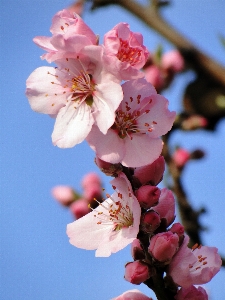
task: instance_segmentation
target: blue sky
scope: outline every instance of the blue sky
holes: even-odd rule
[[[1,251],[1,300],[48,300],[75,299],[108,300],[129,289],[138,288],[150,296],[153,294],[143,285],[133,286],[124,280],[124,264],[131,260],[129,247],[108,258],[94,258],[94,252],[77,249],[71,246],[65,233],[66,224],[74,220],[69,212],[58,205],[51,197],[50,191],[53,186],[59,184],[69,184],[80,190],[80,180],[87,172],[94,171],[99,173],[106,188],[110,191],[109,179],[100,173],[93,162],[94,154],[85,142],[72,149],[61,150],[51,144],[51,136],[54,120],[45,115],[33,113],[24,94],[26,79],[35,68],[47,64],[38,57],[44,52],[32,43],[33,36],[42,35],[50,35],[49,30],[53,14],[72,3],[66,0],[23,0],[19,1],[1,0],[0,23],[1,21],[0,73],[1,87],[0,91],[1,105]],[[206,151],[206,158],[198,162],[191,162],[185,171],[184,184],[192,202],[197,209],[204,204],[209,212],[201,219],[204,226],[208,227],[208,231],[203,234],[205,244],[218,247],[225,256],[224,224],[225,162],[224,156],[225,136],[225,121],[222,120],[213,134],[201,131],[188,133],[178,132],[174,135],[172,142],[192,150],[200,147]],[[174,0],[170,8],[164,9],[163,14],[169,21],[207,53],[225,65],[225,50],[219,42],[218,33],[224,33],[224,0],[191,0]],[[91,13],[85,13],[84,18],[88,25],[101,37],[119,22],[128,22],[132,30],[143,34],[146,47],[153,51],[160,42],[168,51],[172,46],[129,14],[119,8],[109,7]],[[170,102],[170,109],[178,111],[182,108],[179,101],[187,80],[193,76],[189,73],[179,77],[165,94]],[[223,269],[206,287],[210,290],[211,300],[223,300],[225,271]]]

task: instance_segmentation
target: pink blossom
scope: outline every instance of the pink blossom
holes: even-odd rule
[[[179,250],[173,258],[170,264],[168,269],[168,273],[173,279],[175,283],[182,287],[187,288],[192,285],[196,285],[203,284],[208,282],[219,272],[222,262],[222,261],[218,253],[218,249],[214,247],[201,246],[192,250],[187,247],[189,240],[189,238],[186,234],[183,243]]]
[[[150,240],[150,244],[148,250],[151,255],[157,260],[163,262],[169,262],[177,251],[179,247],[179,238],[177,234],[173,234],[172,232],[164,232],[154,235]]]
[[[49,63],[66,55],[66,57],[71,57],[70,53],[75,53],[81,49],[79,48],[85,45],[97,45],[97,37],[93,32],[84,22],[80,16],[65,9],[60,11],[53,17],[52,24],[50,30],[53,36],[52,37],[38,36],[34,38],[34,42],[40,47],[48,52],[42,56],[42,59],[46,59]]]
[[[182,148],[178,148],[178,150],[177,148],[173,154],[173,157],[172,157],[175,164],[178,168],[183,168],[187,162],[190,158],[190,152],[185,149]]]
[[[106,134],[100,132],[97,126],[93,126],[91,131],[87,138],[87,140],[93,150],[96,151],[96,155],[102,160],[113,163],[120,163],[128,167],[139,167],[151,163],[158,158],[161,152],[163,144],[160,136],[166,133],[171,129],[175,116],[175,112],[170,112],[167,107],[169,102],[162,96],[157,94],[153,86],[144,79],[138,79],[125,82],[122,86],[124,94],[124,98],[116,112],[116,117],[113,126],[108,130]]]
[[[190,286],[189,288],[181,288],[178,292],[176,296],[174,298],[177,300],[208,300],[208,296],[205,290],[201,287]]]
[[[125,292],[119,296],[115,298],[111,299],[112,300],[152,300],[152,298],[150,298],[145,295],[139,291],[135,289],[134,290],[130,290]]]
[[[118,23],[112,30],[105,34],[104,38],[105,58],[108,63],[111,70],[116,76],[122,80],[135,79],[133,78],[143,77],[139,70],[143,67],[148,57],[148,52],[147,48],[143,44],[143,36],[139,33],[135,33],[130,31],[128,23]]]
[[[166,225],[169,226],[174,221],[175,217],[175,200],[172,192],[166,188],[163,188],[160,195],[159,202],[156,206],[153,207],[154,211],[158,212],[160,216],[161,219],[165,219],[166,221]]]
[[[137,189],[135,194],[140,204],[140,206],[146,209],[148,209],[153,206],[157,204],[161,193],[160,189],[154,186],[146,185],[145,186],[141,186],[138,190]]]
[[[158,157],[153,163],[137,168],[134,171],[134,176],[140,183],[142,185],[150,184],[155,186],[159,184],[161,181],[163,177],[163,174],[165,170],[165,161],[163,156]]]
[[[69,186],[65,186],[61,185],[63,186],[57,186],[53,187],[51,192],[53,197],[61,204],[66,206],[72,203],[75,199],[75,193],[73,189]]]
[[[126,280],[133,284],[140,284],[150,278],[150,272],[147,264],[143,263],[142,261],[136,260],[137,261],[127,263],[125,267],[125,277],[124,275],[125,280]]]
[[[133,194],[130,184],[124,174],[120,174],[118,177],[111,181],[112,185],[115,190],[114,194],[110,196],[95,209],[90,213],[67,226],[67,235],[69,236],[71,244],[79,248],[90,250],[97,249],[95,256],[109,256],[113,253],[117,252],[125,247],[135,239],[138,233],[140,220],[141,210],[139,203]]]
[[[32,109],[37,112],[48,114],[56,116],[56,120],[52,136],[53,144],[61,148],[70,148],[83,141],[89,133],[94,123],[105,135],[109,127],[113,125],[115,118],[115,112],[122,99],[122,90],[120,85],[114,81],[110,74],[104,72],[102,61],[102,48],[99,46],[86,46],[77,54],[77,58],[67,58],[57,61],[58,68],[46,67],[41,67],[37,69],[31,74],[27,80],[27,88],[26,93]]]
[[[90,212],[91,211],[89,207],[88,206],[89,203],[88,202],[86,199],[80,199],[78,200],[77,200],[71,204],[69,208],[70,208],[70,210],[75,217],[77,219],[78,219],[84,216]]]
[[[171,50],[171,51],[164,53],[161,60],[161,65],[162,69],[174,72],[175,73],[181,72],[184,68],[184,60],[182,56],[178,50]]]

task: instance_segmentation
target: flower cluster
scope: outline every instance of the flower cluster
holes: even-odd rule
[[[136,167],[153,162],[160,155],[162,148],[162,142],[160,136],[168,132],[171,128],[175,118],[175,113],[168,110],[168,101],[156,92],[155,88],[143,78],[144,74],[140,69],[145,65],[149,53],[143,43],[143,35],[131,31],[128,24],[120,23],[104,35],[104,44],[98,45],[98,38],[79,16],[63,9],[54,16],[50,30],[53,36],[49,37],[40,36],[33,39],[36,44],[47,52],[41,57],[50,63],[54,62],[57,67],[40,67],[31,74],[27,80],[26,94],[32,109],[38,112],[48,114],[56,118],[54,129],[52,135],[53,144],[63,148],[72,147],[86,139],[99,158],[110,163],[121,163],[126,166]],[[121,87],[121,81],[126,81]]]
[[[40,67],[33,72],[27,80],[26,94],[32,109],[38,112],[48,114],[56,119],[52,137],[53,144],[61,148],[69,148],[85,140],[96,153],[95,163],[107,175],[115,177],[111,182],[113,194],[102,198],[102,187],[98,176],[90,174],[83,179],[82,184],[84,191],[82,196],[77,194],[72,188],[63,186],[55,187],[52,192],[54,197],[62,204],[70,208],[77,220],[67,225],[67,233],[70,243],[79,248],[96,251],[95,256],[107,257],[131,244],[131,250],[134,261],[125,264],[125,279],[133,284],[139,284],[143,282],[156,292],[156,286],[161,286],[171,299],[198,299],[207,300],[208,296],[203,288],[193,286],[206,283],[220,270],[221,259],[215,247],[195,246],[191,250],[188,246],[189,238],[184,232],[184,227],[179,223],[173,223],[175,219],[175,199],[172,192],[166,188],[159,189],[158,185],[162,180],[165,169],[165,161],[161,154],[163,143],[160,137],[170,130],[175,119],[175,113],[168,110],[168,100],[156,92],[166,87],[176,73],[181,71],[184,67],[183,59],[177,51],[162,56],[158,66],[148,60],[149,52],[143,44],[143,35],[131,31],[127,23],[119,23],[105,35],[103,44],[99,45],[99,38],[84,22],[79,15],[63,9],[52,18],[51,37],[40,36],[35,38],[34,42],[47,52],[41,57],[50,63],[54,63],[56,67]],[[182,169],[189,159],[202,157],[203,153],[197,150],[191,154],[181,149],[174,153],[173,160],[178,169]],[[152,300],[137,290],[130,290],[113,299],[139,299]],[[196,118],[185,125],[193,128],[205,125],[204,120]],[[159,279],[161,284],[154,284]]]

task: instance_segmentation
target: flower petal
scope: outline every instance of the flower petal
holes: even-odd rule
[[[124,140],[125,146],[125,152],[124,156],[122,160],[122,164],[125,166],[132,167],[138,167],[149,164],[153,162],[158,158],[161,153],[163,145],[163,143],[161,139],[157,138],[153,139],[148,136],[149,135],[143,134],[134,134],[133,136],[132,134],[132,139],[128,137],[127,136]]]
[[[57,116],[54,128],[52,135],[52,140],[54,145],[56,145],[61,148],[69,148],[74,146],[82,142],[86,137],[89,133],[94,122],[93,116],[92,116],[90,107],[83,102],[80,106],[76,107],[74,102],[70,102],[67,106],[63,107],[59,112]]]
[[[117,163],[121,161],[124,155],[124,149],[123,140],[118,137],[118,135],[112,130],[110,128],[105,136],[102,132],[101,133],[97,126],[94,125],[90,133],[87,137],[86,139],[90,146],[96,153],[97,156],[101,159],[105,161],[113,163]]]

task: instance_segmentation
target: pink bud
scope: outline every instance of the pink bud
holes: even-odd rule
[[[88,208],[88,203],[86,199],[80,199],[76,201],[71,204],[69,208],[70,208],[70,210],[75,217],[77,219],[78,219],[84,216],[90,212],[91,211],[89,207]]]
[[[148,297],[139,291],[135,289],[134,290],[130,290],[125,292],[119,296],[115,298],[111,299],[114,300],[153,300],[153,299]]]
[[[148,250],[151,255],[157,260],[162,262],[166,262],[170,261],[179,248],[179,238],[177,234],[173,234],[172,232],[165,232],[157,234],[151,238],[150,243]]]
[[[128,263],[125,266],[125,274],[124,278],[131,283],[136,284],[140,284],[145,281],[150,277],[148,265],[141,262],[142,261],[137,260],[136,261]]]
[[[163,74],[159,67],[155,65],[151,65],[144,69],[145,75],[146,80],[150,83],[155,87],[157,91],[160,91],[164,86],[164,81]]]
[[[120,163],[116,164],[111,164],[113,163],[106,162],[102,160],[98,157],[96,155],[95,162],[98,167],[99,167],[102,172],[108,176],[114,176],[115,174],[119,174],[122,170],[122,165]]]
[[[141,220],[141,229],[145,232],[149,233],[153,233],[159,226],[161,222],[160,217],[158,213],[152,210],[151,210],[142,215]]]
[[[165,161],[163,156],[161,156],[157,159],[151,164],[137,168],[134,171],[134,176],[140,181],[141,185],[145,185],[148,183],[155,186],[159,183],[161,182],[165,168]]]
[[[175,165],[179,168],[183,168],[187,162],[190,158],[190,152],[189,152],[186,150],[182,148],[178,148],[178,150],[177,148],[173,154],[173,158]]]
[[[193,286],[191,286],[187,288],[181,288],[178,292],[176,296],[174,298],[177,300],[208,300],[208,296],[205,290],[201,287],[196,287],[192,285]]]
[[[161,65],[162,69],[171,71],[175,73],[181,72],[184,68],[184,60],[182,56],[179,51],[175,50],[173,50],[168,52],[163,55],[161,61]]]
[[[98,184],[91,184],[85,187],[87,188],[84,189],[84,193],[83,194],[84,198],[88,200],[88,201],[92,201],[95,197],[97,199],[101,198],[102,194],[102,189],[100,185]]]
[[[133,240],[133,241],[131,245],[131,254],[134,260],[144,259],[145,257],[145,255],[140,243],[141,242],[137,239]]]
[[[172,232],[172,233],[176,233],[179,237],[184,235],[184,226],[179,223],[174,223],[170,229],[168,230]]]
[[[163,188],[161,191],[161,194],[159,200],[159,204],[155,206],[154,207],[154,211],[158,212],[160,216],[161,219],[165,219],[166,221],[166,226],[169,226],[174,221],[175,217],[175,200],[172,191],[168,190],[167,188]]]
[[[69,186],[56,186],[52,188],[51,192],[53,197],[60,203],[65,206],[67,206],[71,204],[75,199],[75,193],[73,189]]]
[[[160,189],[154,186],[146,185],[145,186],[141,186],[136,192],[136,197],[138,200],[140,204],[140,206],[146,209],[148,209],[153,206],[157,204],[161,193]]]
[[[199,115],[192,115],[183,121],[181,125],[183,130],[195,130],[201,128],[205,128],[208,124],[208,122],[206,118]]]
[[[98,175],[95,173],[89,173],[87,174],[83,177],[83,178],[81,183],[83,188],[86,189],[84,188],[88,188],[89,185],[98,184],[100,187],[101,185],[101,180],[99,176],[100,175]]]

